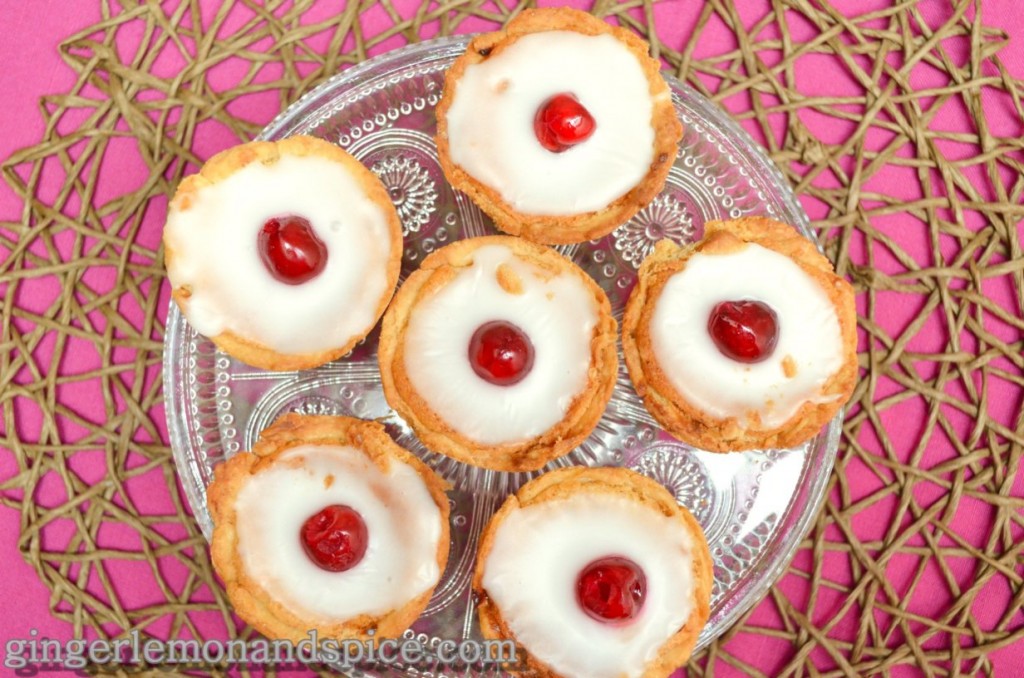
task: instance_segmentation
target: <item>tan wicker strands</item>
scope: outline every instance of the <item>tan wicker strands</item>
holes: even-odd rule
[[[765,602],[777,629],[742,621],[693,661],[691,675],[711,675],[732,666],[751,676],[887,675],[902,665],[929,676],[992,675],[991,652],[1024,640],[1024,481],[1019,476],[1024,440],[1024,269],[1020,226],[1024,213],[1024,87],[998,58],[1008,36],[988,28],[982,2],[906,1],[852,20],[824,0],[705,0],[690,40],[651,22],[664,8],[645,0],[594,3],[595,13],[616,18],[651,39],[653,50],[683,79],[748,123],[809,208],[828,253],[861,295],[861,378],[845,430],[828,500],[791,569]],[[235,623],[210,566],[205,542],[182,503],[169,450],[161,441],[161,357],[166,295],[158,229],[169,197],[181,176],[222,146],[254,136],[270,117],[317,83],[364,58],[375,45],[395,46],[440,34],[501,24],[518,9],[474,1],[341,3],[342,11],[319,24],[303,19],[313,0],[225,0],[196,32],[199,4],[98,0],[104,19],[61,43],[61,56],[78,79],[72,90],[44,97],[39,110],[47,124],[45,136],[2,162],[3,178],[26,203],[20,220],[0,224],[0,398],[4,419],[1,443],[16,459],[17,471],[0,485],[3,504],[21,514],[20,552],[51,591],[50,610],[81,633],[106,637],[134,629],[178,638]],[[852,94],[820,96],[803,90],[799,74],[817,60],[842,65]],[[123,584],[127,570],[158,583],[165,599],[139,601]],[[107,151],[121,144],[135,145],[144,162],[128,169],[104,166]],[[392,28],[369,38],[360,23],[369,11],[390,17]],[[100,528],[115,523],[127,526],[138,538],[107,546]],[[956,132],[935,122],[948,103],[970,122]],[[106,474],[82,474],[74,460],[79,453],[105,462]],[[173,514],[148,515],[149,495],[172,496]],[[889,170],[913,184],[914,199],[878,178]],[[765,635],[774,656],[755,658],[742,649]],[[43,175],[66,176],[61,191],[39,191]],[[186,64],[174,78],[160,68],[170,53]],[[824,117],[843,133],[825,138],[812,131]],[[115,49],[115,36],[126,31],[137,48]],[[34,502],[44,481],[57,505]],[[993,600],[1006,601],[979,618],[976,611]],[[124,319],[130,306],[141,310],[142,323]],[[41,413],[41,428],[27,426],[32,412]]]

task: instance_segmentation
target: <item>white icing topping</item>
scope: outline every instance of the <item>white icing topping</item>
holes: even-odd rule
[[[337,622],[362,614],[379,615],[400,607],[437,584],[440,574],[436,558],[441,531],[441,515],[421,477],[411,466],[392,458],[386,473],[353,447],[305,445],[284,452],[271,467],[253,475],[239,493],[237,503],[238,550],[246,573],[272,596],[299,616]],[[331,504],[347,505],[360,514],[368,530],[368,547],[361,562],[345,572],[329,572],[313,564],[300,543],[300,531],[304,521]]]
[[[655,658],[661,645],[684,625],[693,608],[692,540],[679,523],[644,505],[616,495],[595,493],[574,495],[566,499],[537,504],[511,512],[500,525],[485,564],[483,585],[518,641],[536,657],[567,678],[615,678],[640,675],[646,663]],[[606,624],[589,617],[576,601],[576,579],[587,564],[607,556],[623,556],[635,562],[646,575],[647,595],[638,616],[625,624]]]
[[[382,296],[387,293],[386,265],[390,254],[390,233],[385,212],[364,194],[355,178],[341,164],[318,157],[284,156],[270,166],[256,162],[197,192],[191,208],[169,212],[165,238],[175,255],[168,263],[168,274],[174,287],[189,286],[193,289],[185,311],[188,320],[200,333],[212,337],[227,331],[258,342],[279,353],[294,354],[322,351],[343,346],[373,325]],[[275,280],[260,259],[257,242],[259,232],[269,217],[295,215],[306,218],[329,251],[324,271],[310,281],[292,286]]]
[[[757,411],[765,428],[778,427],[791,417],[804,401],[821,401],[820,386],[842,366],[842,342],[839,322],[831,301],[819,284],[788,257],[756,244],[747,244],[743,249],[724,254],[694,253],[683,270],[670,277],[656,302],[650,324],[654,354],[670,383],[686,400],[717,418],[737,417],[742,422],[749,411]],[[777,314],[779,337],[772,356],[760,363],[745,364],[727,358],[717,348],[707,329],[709,317],[717,302],[755,300],[767,304]],[[797,371],[793,377],[786,377],[782,362],[790,356]]]
[[[612,35],[589,36],[567,31],[553,31],[522,36],[514,44],[479,63],[466,67],[447,115],[451,159],[479,181],[495,189],[510,206],[523,214],[568,215],[600,210],[635,187],[648,172],[654,156],[654,132],[651,124],[653,105],[646,76],[637,58]],[[596,128],[590,138],[560,154],[548,151],[538,142],[534,130],[534,116],[543,103],[558,93],[573,93],[595,119]]]
[[[472,265],[460,270],[443,288],[414,306],[405,335],[405,370],[412,385],[434,412],[462,435],[481,444],[492,445],[521,442],[543,433],[563,419],[574,398],[585,389],[592,357],[590,345],[599,310],[589,288],[576,276],[566,273],[554,276],[519,258],[505,245],[486,245],[475,250]],[[475,374],[467,356],[470,341],[477,328],[492,320],[504,320],[518,326],[532,342],[535,352],[533,368],[520,382],[507,386],[492,385]],[[497,268],[504,264],[522,281],[522,294],[510,294],[497,281]]]

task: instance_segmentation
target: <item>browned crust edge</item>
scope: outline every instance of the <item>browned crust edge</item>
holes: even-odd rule
[[[401,263],[403,238],[400,220],[384,186],[376,176],[351,155],[332,143],[312,137],[299,135],[276,141],[254,141],[224,150],[210,158],[198,172],[183,179],[170,203],[169,210],[183,211],[189,209],[197,193],[205,187],[222,180],[253,162],[272,164],[285,155],[322,157],[342,164],[370,199],[381,207],[388,219],[390,251],[386,272],[386,287],[370,325],[344,345],[321,352],[297,354],[282,354],[250,338],[227,331],[211,338],[217,347],[240,361],[258,368],[275,371],[311,369],[345,355],[372,330],[388,305],[397,284]],[[188,301],[192,291],[186,286],[172,288],[172,297],[184,315],[188,317]],[[164,263],[168,267],[176,254],[165,235],[164,240]]]
[[[857,378],[855,298],[849,282],[834,273],[830,263],[811,242],[791,226],[763,217],[748,217],[726,222],[713,221],[705,224],[705,238],[693,245],[684,248],[667,241],[659,242],[654,251],[641,265],[638,282],[628,302],[623,320],[623,349],[630,376],[647,409],[666,431],[683,441],[709,451],[723,452],[754,449],[795,447],[812,438],[849,401]],[[760,245],[789,257],[819,284],[834,305],[840,325],[844,359],[840,368],[822,387],[822,395],[835,395],[835,400],[823,403],[806,402],[783,425],[768,429],[759,428],[757,414],[748,415],[746,425],[736,418],[718,419],[690,404],[671,384],[654,357],[649,322],[656,302],[667,280],[685,267],[690,256],[699,251],[730,246],[738,240]]]
[[[526,506],[566,498],[580,492],[600,492],[625,497],[649,507],[670,518],[674,518],[690,536],[693,546],[694,609],[684,625],[663,644],[657,658],[649,663],[642,674],[642,678],[663,678],[688,661],[701,631],[709,618],[713,573],[711,556],[700,525],[687,509],[678,505],[670,493],[656,481],[625,468],[602,468],[570,467],[549,472],[527,483],[516,494],[509,497],[490,521],[482,534],[473,581],[474,590],[478,598],[478,613],[483,637],[495,640],[516,639],[483,585],[484,567],[501,523],[513,512]],[[520,645],[517,665],[505,667],[514,674],[541,678],[558,678],[559,674]]]
[[[449,546],[449,503],[445,492],[447,484],[421,461],[393,441],[381,424],[346,417],[312,416],[289,413],[276,420],[272,426],[265,430],[251,452],[242,452],[216,467],[213,481],[207,489],[207,501],[214,527],[211,543],[211,556],[216,571],[224,582],[228,597],[238,615],[267,637],[298,642],[305,639],[310,631],[315,630],[320,638],[370,639],[369,630],[374,629],[374,638],[398,638],[419,616],[426,607],[433,592],[432,587],[403,606],[378,617],[366,614],[333,624],[311,624],[274,599],[256,582],[246,574],[237,550],[236,499],[249,477],[274,464],[283,452],[298,445],[348,445],[361,450],[375,464],[385,471],[393,460],[411,465],[421,477],[441,514],[441,530],[436,557],[439,570],[443,572],[447,563]]]
[[[384,393],[388,402],[415,431],[420,440],[429,448],[463,462],[489,469],[507,471],[526,471],[539,469],[550,460],[568,453],[582,442],[593,429],[604,412],[614,387],[618,366],[616,343],[617,324],[612,315],[608,298],[600,287],[572,262],[549,248],[509,236],[486,236],[458,241],[433,252],[403,283],[383,319],[378,355]],[[591,341],[591,361],[587,385],[574,400],[561,421],[543,434],[531,440],[512,445],[484,446],[457,433],[424,401],[410,382],[404,367],[404,334],[415,305],[444,286],[460,269],[470,265],[477,248],[486,245],[503,245],[531,264],[554,273],[567,272],[581,280],[590,291],[597,305],[599,317]]]
[[[601,237],[628,220],[655,197],[663,186],[677,154],[682,128],[675,111],[667,84],[660,74],[660,63],[649,56],[649,45],[630,30],[613,26],[585,12],[563,7],[525,10],[501,31],[480,35],[472,40],[465,53],[456,60],[446,73],[442,97],[436,110],[437,124],[436,141],[440,164],[450,184],[467,195],[492,218],[499,230],[540,243],[557,244],[580,242]],[[451,161],[448,137],[447,114],[458,87],[458,83],[466,68],[501,52],[524,35],[554,30],[569,30],[588,35],[609,34],[617,38],[636,56],[648,79],[650,93],[654,101],[652,124],[655,134],[654,159],[646,176],[637,186],[601,210],[569,216],[525,215],[518,212],[502,199],[498,191],[479,182],[461,167]]]

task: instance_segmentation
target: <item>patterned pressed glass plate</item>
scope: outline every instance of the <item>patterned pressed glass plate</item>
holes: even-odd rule
[[[187,324],[172,303],[166,332],[164,368],[169,436],[181,480],[196,519],[208,538],[212,527],[204,495],[215,464],[250,446],[274,419],[285,412],[347,415],[383,421],[398,443],[415,452],[451,483],[451,559],[427,610],[407,634],[431,648],[444,639],[480,638],[470,583],[479,533],[506,495],[539,473],[505,473],[480,470],[428,452],[384,401],[376,360],[377,329],[347,357],[308,372],[268,373],[229,359]],[[630,467],[664,484],[702,523],[715,561],[711,617],[698,642],[702,648],[759,599],[784,569],[820,505],[837,448],[841,415],[802,448],[717,454],[694,449],[661,432],[634,392],[620,357],[619,379],[610,403],[595,431],[577,450],[549,465],[610,465]],[[378,175],[388,189],[404,226],[403,280],[431,251],[460,238],[496,233],[488,218],[446,183],[436,158],[434,108],[440,96],[445,68],[464,50],[468,37],[456,37],[415,45],[372,59],[333,78],[292,105],[263,131],[264,140],[305,133],[338,143]],[[618,321],[635,280],[638,265],[662,237],[686,243],[700,238],[706,220],[764,214],[792,224],[808,235],[807,218],[788,187],[761,149],[719,109],[685,85],[667,77],[684,131],[680,150],[663,192],[628,222],[600,240],[556,248],[590,274],[607,292]],[[411,675],[442,675],[445,668],[434,664],[397,668]]]

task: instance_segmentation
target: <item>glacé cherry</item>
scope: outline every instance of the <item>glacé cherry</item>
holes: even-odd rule
[[[328,253],[326,245],[316,234],[308,220],[299,216],[291,215],[267,219],[258,236],[258,248],[261,259],[268,270],[275,279],[285,284],[296,285],[303,283],[317,276],[326,266]]]
[[[538,140],[544,148],[551,152],[560,153],[589,138],[597,127],[591,114],[572,94],[562,93],[554,96],[543,103],[536,113],[534,121],[534,130]]]
[[[607,623],[630,621],[638,615],[645,601],[647,585],[645,576],[641,568],[630,559],[618,556],[612,556],[599,559],[586,566],[578,576],[576,586],[577,602],[588,616],[598,621]]]
[[[300,530],[300,540],[306,553],[313,562],[322,569],[333,572],[340,572],[350,569],[359,563],[365,554],[368,543],[368,532],[362,517],[349,506],[335,504],[326,507],[306,520]]]
[[[506,386],[518,383],[528,375],[532,368],[534,360],[534,348],[528,336],[517,325],[504,321],[492,321],[481,325],[474,333],[468,346],[468,359],[476,375],[493,385]]]
[[[779,332],[777,315],[769,306],[759,301],[745,300],[743,301],[726,301],[718,303],[711,312],[708,322],[708,331],[715,344],[724,355],[739,362],[754,363],[764,360],[771,356],[778,340]]]

